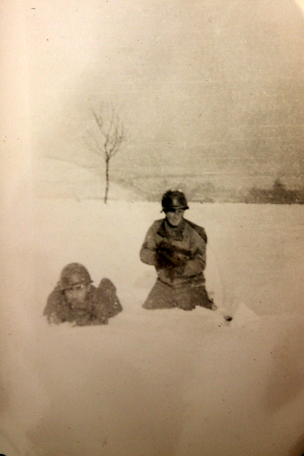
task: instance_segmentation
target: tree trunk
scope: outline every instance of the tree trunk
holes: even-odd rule
[[[109,159],[108,159],[105,161],[106,165],[106,183],[104,199],[104,204],[107,204],[108,197],[109,185]]]

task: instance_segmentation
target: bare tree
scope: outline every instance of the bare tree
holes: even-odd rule
[[[91,108],[91,110],[96,128],[88,131],[88,139],[87,144],[89,148],[103,158],[105,162],[105,174],[106,182],[105,186],[104,203],[107,204],[110,181],[110,160],[116,155],[120,148],[126,137],[124,126],[114,105],[110,104],[101,103],[98,109]]]

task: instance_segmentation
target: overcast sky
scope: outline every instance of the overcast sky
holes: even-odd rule
[[[90,104],[97,106],[100,101],[111,101],[118,106],[129,137],[121,152],[112,162],[115,169],[147,174],[194,173],[208,181],[215,176],[224,185],[270,185],[277,176],[291,186],[304,184],[303,144],[304,134],[304,19],[300,1],[290,0],[189,0],[107,0],[34,0],[28,3],[26,14],[30,70],[32,129],[35,154],[94,162],[94,157],[89,155],[83,138],[90,122]]]

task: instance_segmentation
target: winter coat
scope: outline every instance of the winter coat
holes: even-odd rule
[[[206,251],[207,237],[204,228],[201,227],[185,219],[176,227],[170,227],[165,218],[154,222],[147,232],[145,239],[140,252],[141,261],[147,264],[155,266],[159,280],[164,283],[176,287],[182,286],[188,284],[192,286],[200,286],[205,283],[204,272],[206,261]]]

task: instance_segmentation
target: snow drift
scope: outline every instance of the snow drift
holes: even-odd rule
[[[6,455],[55,456],[79,456],[85,454],[92,456],[177,456],[220,455],[285,456],[299,450],[304,426],[304,365],[301,353],[304,340],[302,308],[303,300],[303,208],[299,206],[262,206],[219,204],[191,204],[188,218],[206,227],[209,239],[208,248],[207,289],[213,293],[219,308],[215,313],[202,308],[187,313],[178,309],[147,311],[140,307],[155,279],[154,269],[139,262],[138,253],[146,231],[153,220],[161,217],[159,204],[112,202],[106,206],[98,201],[35,199],[32,207],[13,208],[25,220],[23,230],[10,218],[3,257],[6,263],[3,285],[2,345],[1,384],[1,452]],[[76,328],[67,325],[49,326],[41,315],[47,296],[56,282],[63,265],[76,260],[86,265],[95,282],[106,276],[114,281],[124,308],[123,313],[111,320],[108,326]],[[235,316],[230,323],[224,320],[226,313]]]

